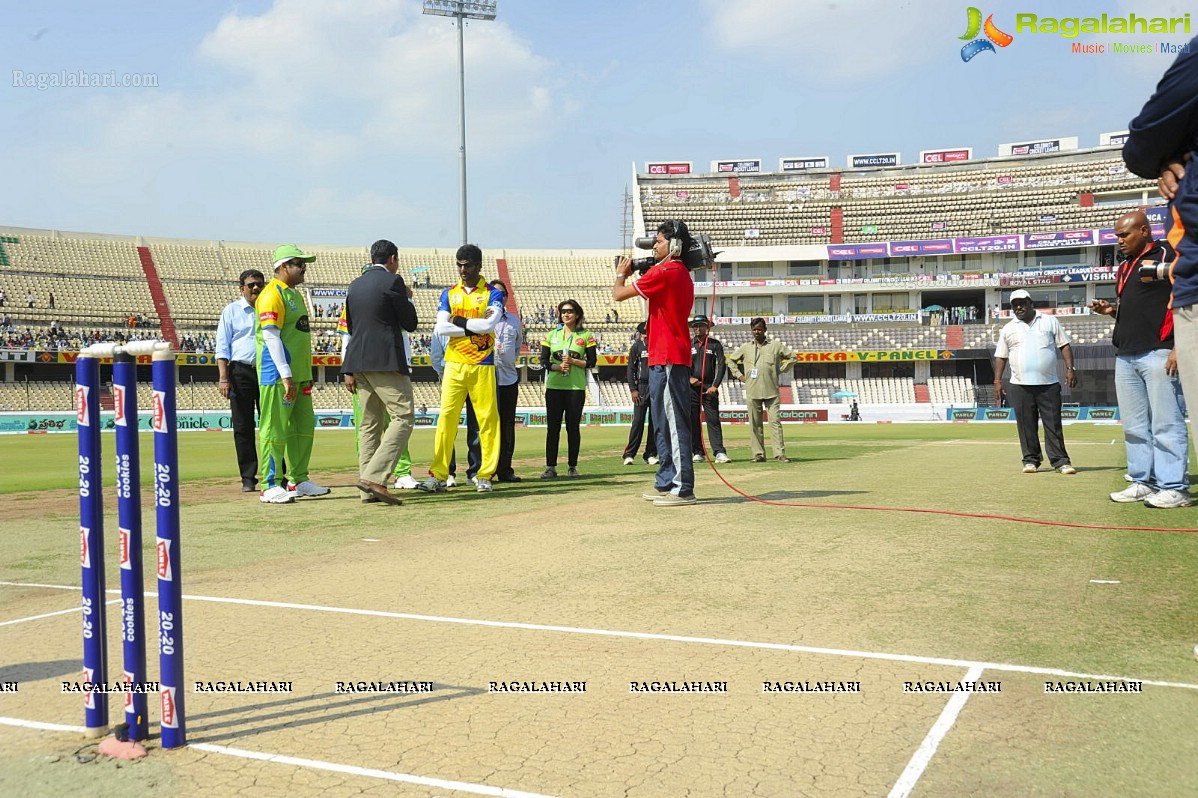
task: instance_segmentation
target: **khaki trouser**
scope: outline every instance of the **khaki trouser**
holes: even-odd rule
[[[395,372],[357,372],[355,376],[361,412],[361,421],[358,429],[359,447],[359,474],[362,479],[379,484],[385,484],[407,446],[414,424],[413,392],[409,376]]]
[[[780,417],[780,400],[779,395],[765,399],[747,399],[749,413],[752,451],[755,458],[759,455],[764,457],[763,422],[762,414],[763,410],[768,413],[770,430],[775,457],[785,456],[785,448],[782,425]]]

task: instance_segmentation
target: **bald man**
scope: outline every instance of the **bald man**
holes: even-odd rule
[[[1170,300],[1172,288],[1167,271],[1175,256],[1168,242],[1154,241],[1148,220],[1141,210],[1124,214],[1116,222],[1115,233],[1122,256],[1116,279],[1117,302],[1099,300],[1091,304],[1093,312],[1116,317],[1112,340],[1116,350],[1115,381],[1131,485],[1109,495],[1114,502],[1142,502],[1148,507],[1163,509],[1190,506],[1188,471],[1188,436],[1185,418],[1185,407],[1174,349],[1174,327]]]

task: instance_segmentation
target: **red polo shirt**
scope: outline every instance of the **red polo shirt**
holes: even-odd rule
[[[688,271],[678,259],[670,258],[654,266],[633,284],[634,290],[648,301],[649,317],[647,326],[648,334],[648,360],[650,366],[691,364],[691,337],[688,323],[689,315],[694,303],[694,284]]]

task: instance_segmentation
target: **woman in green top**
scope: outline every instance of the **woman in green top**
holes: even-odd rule
[[[566,425],[568,446],[568,477],[578,478],[577,464],[580,447],[580,428],[587,387],[587,370],[596,366],[597,344],[590,332],[584,328],[584,311],[576,301],[568,299],[558,304],[557,315],[562,325],[549,332],[541,346],[541,363],[546,372],[546,408],[547,412],[546,467],[541,479],[556,479],[561,424],[564,415]]]

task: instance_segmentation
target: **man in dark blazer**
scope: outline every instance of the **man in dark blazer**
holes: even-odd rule
[[[414,423],[413,394],[402,331],[414,332],[417,325],[416,311],[403,278],[398,275],[398,251],[395,243],[380,239],[371,246],[372,265],[349,285],[345,311],[347,331],[350,337],[341,370],[347,390],[358,394],[362,413],[359,429],[359,487],[365,502],[380,501],[395,506],[402,501],[388,492],[385,483],[407,445]],[[384,415],[389,415],[390,423],[384,432]]]

